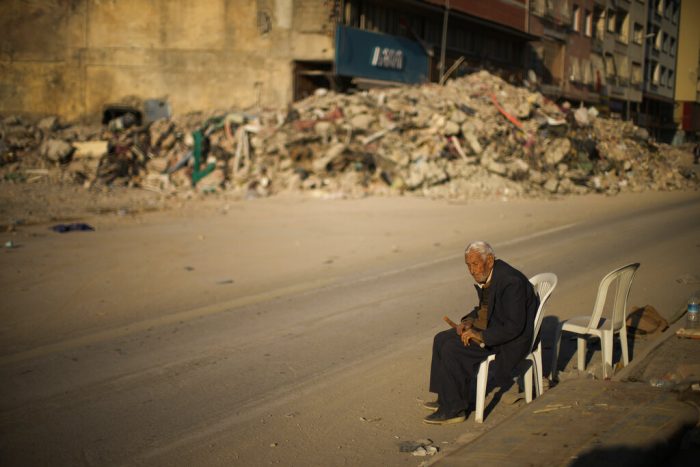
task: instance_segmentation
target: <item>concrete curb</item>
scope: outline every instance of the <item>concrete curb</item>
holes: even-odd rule
[[[657,349],[672,337],[676,336],[676,331],[684,326],[685,322],[683,319],[679,319],[662,333],[640,352],[638,356],[619,372],[611,378],[614,381],[626,381],[629,376],[634,373],[635,370],[645,363],[650,355]]]

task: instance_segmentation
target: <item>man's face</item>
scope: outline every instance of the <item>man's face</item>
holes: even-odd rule
[[[475,251],[471,251],[465,255],[465,261],[470,273],[476,281],[481,284],[485,283],[494,265],[494,258],[492,255],[488,255],[485,261],[484,261],[479,253]]]

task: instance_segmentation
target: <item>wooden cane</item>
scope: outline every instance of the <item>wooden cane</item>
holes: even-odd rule
[[[443,316],[443,320],[448,324],[454,329],[456,330],[459,326],[454,322],[447,316]],[[474,336],[472,339],[476,342],[478,343],[481,348],[485,348],[485,344],[476,338]]]

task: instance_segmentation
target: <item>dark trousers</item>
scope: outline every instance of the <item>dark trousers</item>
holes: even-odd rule
[[[430,392],[437,393],[441,409],[451,415],[463,410],[468,410],[471,397],[471,382],[478,370],[478,365],[494,351],[483,349],[476,344],[464,346],[458,334],[451,328],[435,335],[433,347],[429,388]]]

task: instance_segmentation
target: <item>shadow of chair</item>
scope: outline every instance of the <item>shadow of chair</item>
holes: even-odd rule
[[[555,333],[552,354],[552,367],[551,376],[552,380],[557,380],[558,358],[558,352],[560,345],[562,332],[569,332],[577,335],[577,364],[579,370],[585,370],[587,337],[592,336],[600,339],[603,368],[603,376],[608,377],[608,370],[612,369],[613,343],[614,334],[619,334],[624,365],[629,364],[629,359],[626,324],[625,322],[627,303],[633,279],[640,264],[632,263],[614,270],[607,274],[600,282],[592,314],[588,316],[577,316],[560,322]],[[614,281],[616,284],[610,317],[605,319],[603,315],[609,290]]]
[[[524,381],[526,402],[531,402],[532,398],[533,381],[534,379],[535,392],[537,396],[541,395],[543,390],[542,379],[543,375],[542,358],[542,347],[539,332],[543,317],[543,310],[546,303],[556,285],[558,280],[556,275],[552,273],[540,273],[530,279],[537,294],[540,302],[535,316],[533,336],[530,352],[525,358],[529,363],[522,375]],[[483,423],[489,364],[496,360],[496,354],[491,354],[480,364],[477,376],[475,422]]]

